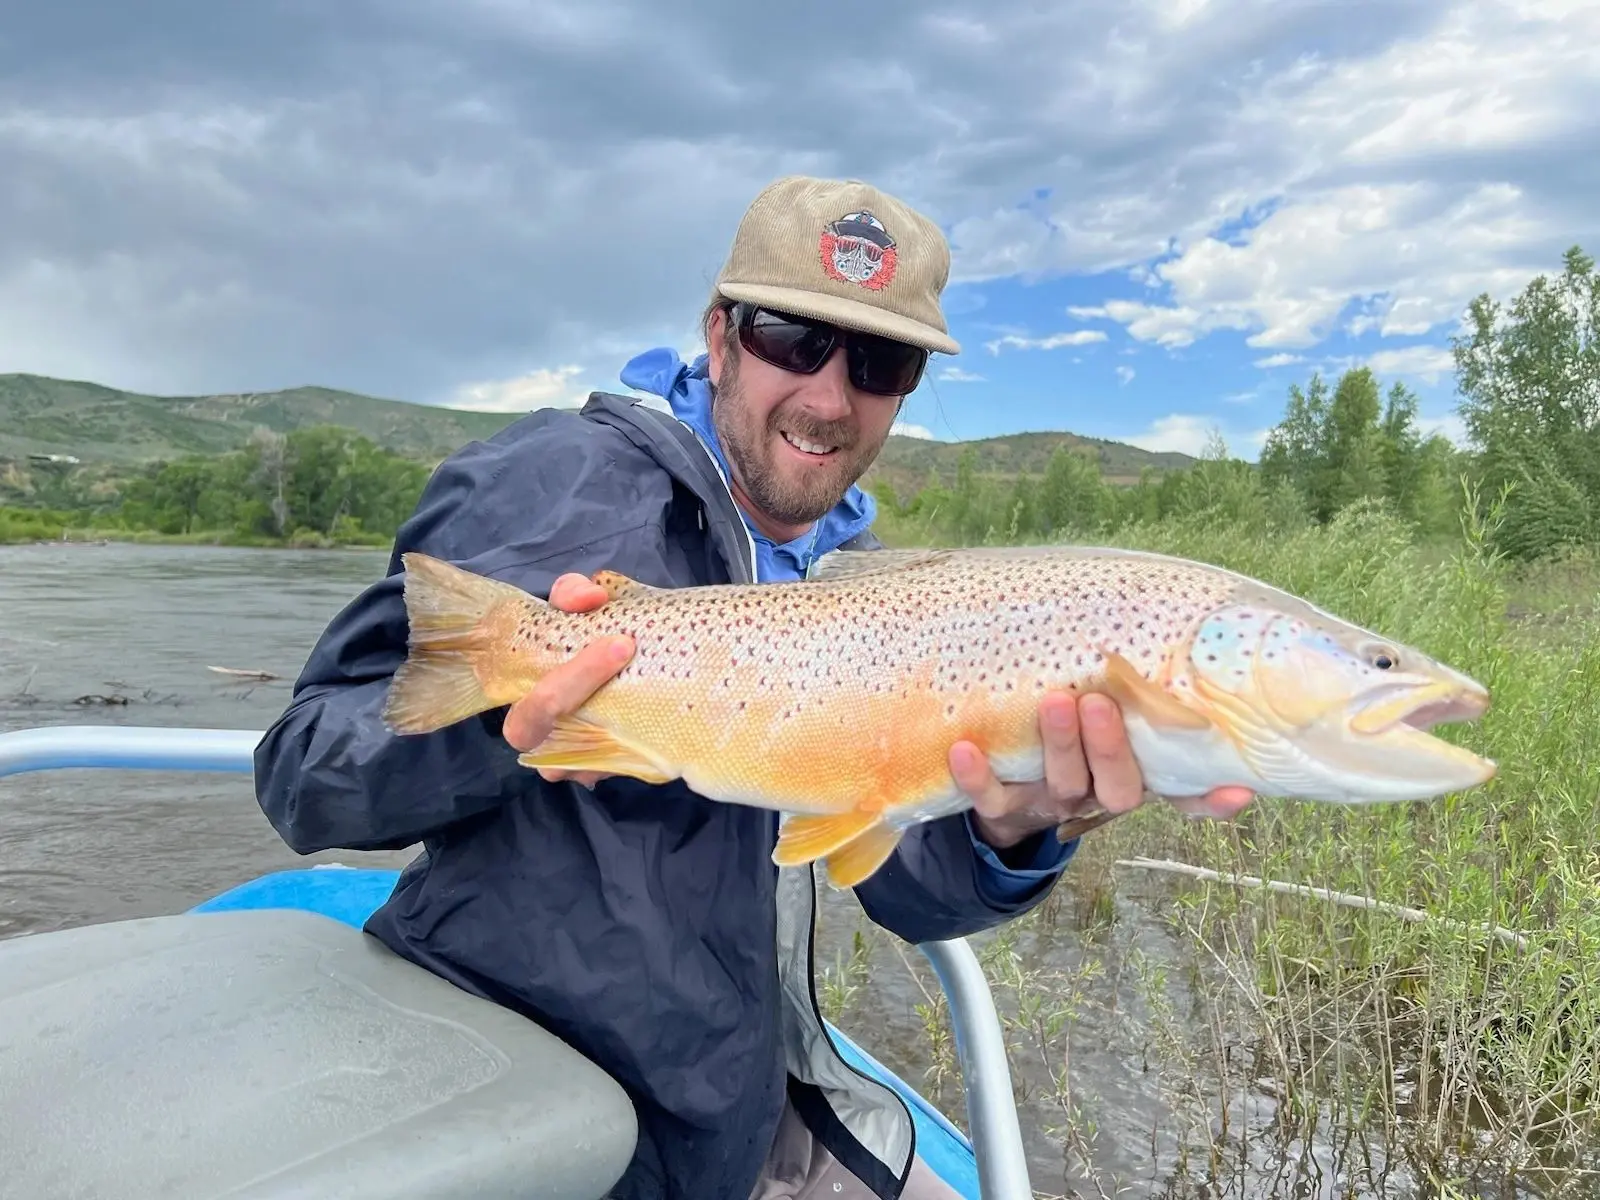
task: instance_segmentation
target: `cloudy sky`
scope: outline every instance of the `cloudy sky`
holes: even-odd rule
[[[632,0],[255,0],[66,0],[17,8],[0,29],[0,371],[28,371],[162,394],[271,389],[310,382],[418,402],[513,410],[577,401],[590,387],[621,389],[616,372],[633,352],[659,344],[697,351],[693,324],[741,212],[761,185],[788,171],[865,178],[896,192],[947,228],[955,256],[947,307],[964,352],[937,364],[906,410],[907,423],[941,439],[1058,428],[1195,451],[1212,425],[1248,457],[1294,381],[1362,361],[1418,390],[1430,420],[1447,422],[1454,404],[1447,341],[1474,293],[1512,294],[1575,242],[1600,252],[1600,5],[1571,0],[1077,0],[1073,3],[666,4]]]

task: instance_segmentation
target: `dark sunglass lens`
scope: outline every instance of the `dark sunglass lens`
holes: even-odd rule
[[[834,345],[834,332],[828,325],[785,316],[757,308],[749,322],[749,350],[768,362],[785,370],[810,374],[821,366]]]
[[[856,335],[851,342],[849,363],[852,382],[860,390],[879,395],[905,395],[916,389],[924,370],[928,355],[926,350],[897,341],[865,335]]]

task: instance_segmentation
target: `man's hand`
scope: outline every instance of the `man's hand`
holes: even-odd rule
[[[619,672],[632,656],[635,647],[631,637],[612,637],[586,644],[575,656],[546,675],[534,689],[509,708],[501,730],[506,741],[520,753],[533,749],[550,735],[558,718],[572,714],[597,690]],[[557,578],[548,597],[552,606],[567,612],[588,612],[607,602],[607,591],[580,573],[568,573]],[[593,787],[604,775],[594,772],[570,772],[541,768],[538,773],[549,782],[569,778],[586,787]]]
[[[1117,815],[1129,811],[1144,801],[1144,785],[1116,703],[1102,694],[1088,694],[1076,701],[1071,693],[1052,693],[1041,701],[1039,713],[1041,735],[1044,743],[1046,780],[1024,784],[1002,784],[992,772],[984,755],[972,742],[962,741],[952,747],[949,762],[957,783],[974,802],[974,823],[983,842],[1002,851],[1045,829],[1051,829],[1068,819],[1100,810]],[[1174,805],[1192,813],[1225,820],[1235,818],[1255,797],[1247,788],[1220,787],[1200,797],[1173,800]]]

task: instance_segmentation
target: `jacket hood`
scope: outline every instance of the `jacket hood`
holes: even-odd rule
[[[623,367],[619,379],[629,388],[659,396],[667,402],[675,416],[694,431],[716,461],[725,481],[730,477],[730,467],[715,432],[711,414],[711,389],[707,375],[709,356],[703,353],[686,365],[675,350],[663,346],[637,355]],[[787,543],[775,543],[755,527],[747,514],[741,514],[757,548],[758,577],[763,580],[804,576],[815,561],[869,528],[876,518],[876,500],[854,483],[834,507],[820,518],[810,531]]]

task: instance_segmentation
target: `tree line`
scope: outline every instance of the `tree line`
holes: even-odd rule
[[[413,509],[431,471],[430,464],[392,453],[356,432],[326,424],[284,434],[258,427],[242,449],[218,455],[189,455],[136,468],[131,473],[74,484],[61,478],[48,479],[35,490],[38,507],[0,509],[0,537],[60,536],[63,529],[154,534],[180,540],[222,541],[236,544],[387,545]]]
[[[1560,275],[1535,277],[1507,306],[1480,295],[1469,307],[1463,329],[1451,342],[1467,447],[1419,430],[1417,396],[1399,382],[1384,390],[1370,367],[1348,368],[1332,383],[1316,372],[1305,386],[1291,385],[1283,417],[1268,433],[1256,465],[1232,457],[1219,436],[1189,469],[1159,473],[1147,468],[1134,486],[1106,482],[1093,450],[1060,446],[1041,476],[984,477],[972,446],[960,458],[953,482],[933,476],[914,494],[901,497],[887,481],[873,487],[887,523],[898,536],[955,544],[1112,536],[1119,525],[1183,516],[1247,522],[1265,529],[1326,522],[1354,503],[1385,505],[1424,539],[1458,534],[1466,503],[1486,499],[1499,510],[1492,548],[1516,560],[1542,558],[1568,547],[1600,543],[1600,275],[1592,258],[1575,246],[1565,254]]]

